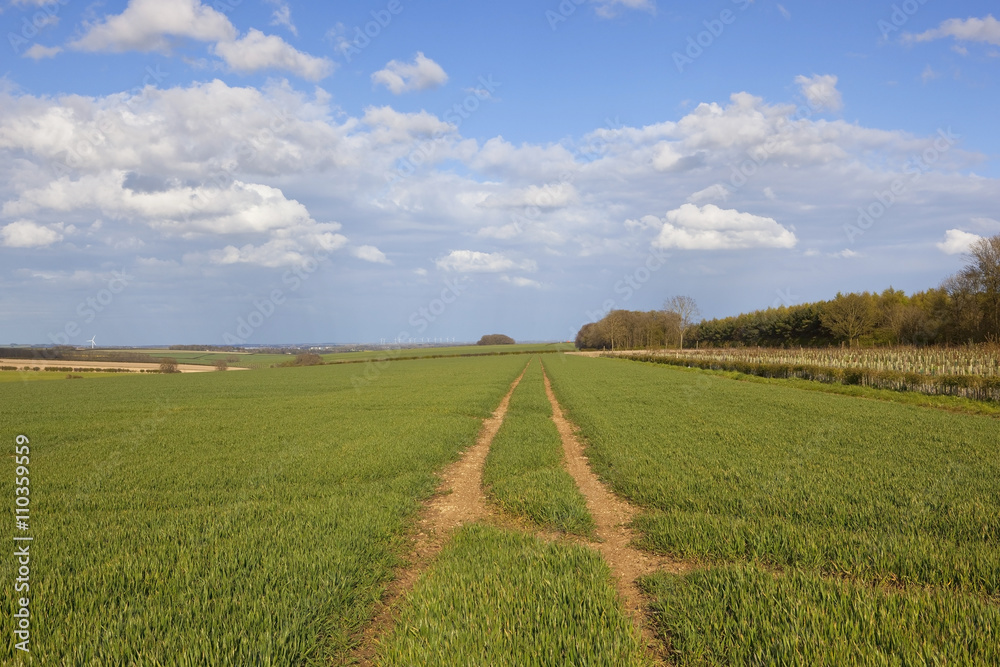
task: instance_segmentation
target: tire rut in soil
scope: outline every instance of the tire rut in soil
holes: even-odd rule
[[[388,635],[394,624],[400,601],[443,548],[452,532],[463,524],[490,517],[493,513],[487,504],[482,491],[482,471],[491,444],[505,417],[511,396],[527,370],[527,363],[490,417],[483,422],[474,445],[465,451],[459,460],[446,467],[442,472],[437,494],[426,503],[420,514],[408,565],[397,572],[376,608],[373,621],[362,631],[359,645],[344,664],[373,665],[379,641]]]
[[[552,390],[548,375],[544,374],[545,389],[553,411],[552,418],[561,436],[565,456],[565,466],[585,498],[587,506],[596,525],[595,533],[600,541],[590,544],[600,552],[612,570],[620,597],[629,615],[641,633],[648,650],[662,660],[666,651],[656,636],[647,618],[645,600],[636,582],[639,577],[661,570],[667,570],[679,574],[691,571],[694,567],[681,561],[655,556],[631,546],[634,536],[628,525],[639,510],[625,500],[611,492],[591,469],[588,458],[572,424],[565,416]]]

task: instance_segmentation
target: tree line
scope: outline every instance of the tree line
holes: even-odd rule
[[[721,347],[744,346],[779,347],[817,347],[839,345],[863,346],[960,344],[989,342],[1000,343],[1000,235],[978,240],[970,249],[966,266],[939,286],[909,295],[890,287],[882,292],[839,293],[831,300],[759,310],[734,316],[694,322],[698,308],[691,297],[675,297],[666,302],[662,310],[648,312],[613,310],[599,321],[585,325],[576,336],[577,348],[618,350],[664,347]]]

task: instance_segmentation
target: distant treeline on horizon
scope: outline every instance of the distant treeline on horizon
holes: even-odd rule
[[[870,346],[909,345],[947,345],[991,342],[1000,344],[1000,235],[977,242],[970,251],[970,263],[961,271],[945,280],[941,286],[908,295],[891,287],[880,293],[840,293],[832,300],[759,310],[734,316],[700,321],[684,331],[684,347],[707,346],[820,347],[844,344]],[[576,338],[576,347],[584,349],[633,349],[657,347],[678,347],[681,316],[668,310],[646,312],[614,310],[597,322],[583,325]]]

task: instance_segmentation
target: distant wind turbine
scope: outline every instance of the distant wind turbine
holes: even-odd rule
[[[92,349],[96,346],[96,334],[93,338],[88,341],[91,345]]]

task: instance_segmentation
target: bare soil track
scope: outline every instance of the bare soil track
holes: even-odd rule
[[[465,523],[485,518],[491,514],[482,492],[481,483],[484,464],[492,442],[504,419],[512,395],[527,369],[527,364],[491,416],[484,421],[474,446],[468,449],[459,460],[447,467],[442,473],[438,493],[427,504],[421,514],[408,566],[396,573],[376,611],[375,619],[364,631],[358,648],[353,655],[353,664],[372,665],[379,642],[392,628],[400,600],[413,586],[445,544],[451,532]]]
[[[545,389],[553,411],[552,417],[561,437],[567,469],[583,495],[596,525],[597,543],[524,526],[502,515],[488,506],[482,490],[482,472],[491,444],[505,417],[511,396],[524,375],[527,365],[490,417],[484,421],[475,445],[443,471],[437,494],[425,506],[418,521],[409,564],[397,572],[377,608],[372,622],[361,634],[358,647],[348,659],[347,664],[372,665],[375,658],[380,641],[389,634],[394,624],[400,602],[444,546],[452,532],[465,523],[483,519],[513,528],[526,530],[545,540],[566,540],[584,544],[599,551],[611,568],[621,600],[640,633],[650,655],[661,659],[665,652],[648,621],[643,597],[636,583],[639,577],[663,569],[677,573],[689,572],[693,567],[686,563],[645,553],[631,546],[633,535],[628,526],[637,510],[626,501],[610,492],[591,469],[574,427],[566,418],[552,390],[548,376],[544,375]]]
[[[637,578],[664,569],[677,573],[689,572],[692,567],[679,561],[654,556],[632,547],[633,535],[628,526],[637,511],[633,506],[607,489],[590,467],[588,459],[572,425],[566,418],[552,390],[549,378],[545,374],[544,379],[547,395],[553,410],[552,418],[560,434],[564,449],[566,469],[574,479],[585,499],[596,526],[595,531],[600,542],[590,544],[599,550],[614,574],[619,594],[627,611],[642,634],[648,650],[662,656],[663,650],[646,618],[644,599],[636,583]]]

